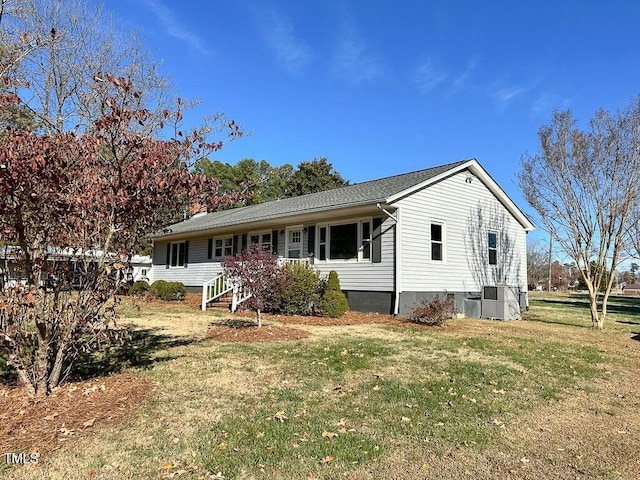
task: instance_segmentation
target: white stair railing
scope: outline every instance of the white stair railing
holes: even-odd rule
[[[231,307],[231,312],[234,313],[237,309],[239,305],[250,298],[252,294],[246,290],[240,285],[233,285],[233,291]]]
[[[233,286],[226,279],[223,273],[220,273],[219,275],[212,279],[203,283],[201,311],[206,311],[206,305],[211,301],[216,299],[233,290]]]

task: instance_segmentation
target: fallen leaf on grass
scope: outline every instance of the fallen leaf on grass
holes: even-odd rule
[[[331,432],[324,430],[322,434],[322,437],[325,438],[332,439],[338,436],[338,434],[333,432]]]
[[[279,422],[283,424],[285,420],[289,418],[286,416],[284,411],[279,411],[274,415],[274,419]]]
[[[404,423],[411,423],[411,419],[408,417],[402,416],[401,418],[401,422]]]
[[[44,417],[44,419],[50,421],[50,420],[54,420],[59,414],[58,413],[54,413],[50,415]]]
[[[335,460],[335,456],[331,455],[327,455],[326,457],[321,460],[321,463],[328,463],[334,460]]]
[[[93,426],[96,420],[96,418],[91,418],[93,419],[88,420],[83,423],[83,426],[84,428],[88,428]]]

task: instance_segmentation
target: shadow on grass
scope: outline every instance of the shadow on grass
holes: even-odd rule
[[[121,339],[113,341],[110,345],[105,346],[99,351],[81,355],[74,363],[66,381],[80,381],[118,373],[131,368],[145,369],[150,368],[156,363],[169,361],[180,357],[176,355],[156,355],[160,351],[196,343],[198,339],[191,337],[177,337],[162,333],[162,328],[150,328],[142,329],[128,326],[118,330]],[[0,383],[11,386],[16,385],[17,377],[15,370],[7,366],[5,355],[0,355]]]
[[[163,333],[163,328],[136,328],[128,325],[124,330],[121,340],[117,340],[102,350],[81,356],[75,363],[68,380],[83,380],[121,372],[130,368],[147,369],[152,367],[156,363],[169,361],[181,357],[177,355],[157,355],[158,351],[166,350],[191,344],[199,340],[189,336],[177,337]]]

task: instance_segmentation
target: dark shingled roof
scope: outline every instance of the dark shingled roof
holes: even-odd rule
[[[348,207],[383,202],[388,198],[403,191],[439,175],[468,161],[468,160],[453,163],[408,173],[360,183],[321,192],[267,202],[260,204],[226,210],[193,217],[189,219],[171,226],[166,229],[155,234],[154,238],[181,233],[186,233],[254,222],[263,220],[289,216],[297,214],[310,213]]]

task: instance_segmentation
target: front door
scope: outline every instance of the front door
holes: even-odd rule
[[[287,258],[294,258],[298,259],[301,258],[302,250],[302,229],[299,228],[287,229]]]

